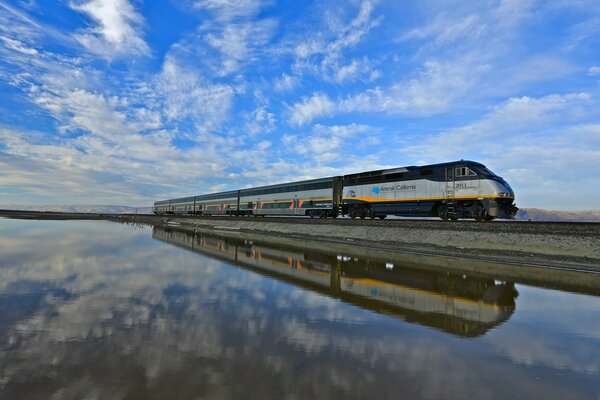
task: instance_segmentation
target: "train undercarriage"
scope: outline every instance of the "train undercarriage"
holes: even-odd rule
[[[455,221],[459,219],[474,219],[477,221],[491,221],[497,218],[503,218],[507,219],[514,218],[518,208],[512,204],[512,199],[474,199],[470,200],[450,201],[424,201],[405,203],[379,203],[357,202],[345,205],[343,213],[353,219],[378,218],[383,219],[390,215],[405,217],[438,217],[445,221],[451,220]]]

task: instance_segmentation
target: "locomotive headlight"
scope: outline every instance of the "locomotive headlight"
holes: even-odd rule
[[[510,193],[506,192],[500,192],[497,194],[501,197],[509,197],[510,195]]]

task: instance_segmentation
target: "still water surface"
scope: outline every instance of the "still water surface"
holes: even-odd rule
[[[149,227],[136,227],[107,222],[23,221],[0,219],[0,399],[337,399],[342,398],[481,399],[600,399],[600,297],[534,287],[497,279],[480,278],[320,252],[314,249],[297,250],[238,238],[226,238],[200,233],[195,235]]]

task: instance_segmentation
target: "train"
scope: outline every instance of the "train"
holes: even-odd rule
[[[445,270],[435,270],[406,263],[394,265],[386,261],[324,252],[313,245],[306,249],[291,246],[272,238],[263,241],[237,236],[222,236],[211,230],[198,229],[190,233],[173,229],[154,226],[152,238],[234,265],[310,290],[337,298],[360,307],[403,319],[409,322],[431,327],[461,337],[479,337],[508,320],[515,310],[518,293],[513,283],[498,281]]]
[[[452,162],[418,166],[411,166],[355,173],[346,175],[299,181],[158,201],[154,202],[154,214],[192,215],[269,216],[306,216],[317,218],[348,216],[354,219],[376,218],[383,219],[390,215],[404,217],[438,217],[445,221],[471,218],[481,221],[489,221],[496,218],[513,219],[517,211],[514,192],[509,184],[482,164],[474,161],[461,160]]]

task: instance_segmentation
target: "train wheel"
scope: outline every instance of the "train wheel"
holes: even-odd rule
[[[378,215],[377,218],[382,219],[382,220],[386,218],[388,216],[386,215]]]
[[[447,209],[445,206],[441,206],[438,210],[438,215],[443,221],[447,221],[449,219],[449,215],[448,214]]]
[[[351,210],[349,214],[351,219],[355,219],[357,216],[357,214],[355,210]]]
[[[487,211],[483,208],[479,208],[481,209],[477,209],[475,213],[475,219],[478,221],[484,221],[487,217],[488,216]]]

